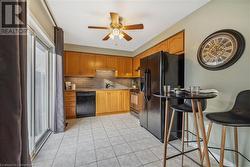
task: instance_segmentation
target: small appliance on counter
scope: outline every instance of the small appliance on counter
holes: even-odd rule
[[[65,83],[65,90],[75,90],[76,88],[76,84],[72,84],[71,82],[67,81]]]
[[[138,84],[137,80],[132,80],[132,88],[137,89],[139,87]]]
[[[65,90],[71,90],[72,83],[68,81],[66,81],[65,84]]]

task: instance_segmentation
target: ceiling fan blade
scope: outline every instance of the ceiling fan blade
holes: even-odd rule
[[[123,26],[123,29],[126,30],[130,30],[143,29],[144,28],[143,24],[135,24],[133,25],[129,25]]]
[[[88,28],[93,29],[109,29],[109,27],[105,27],[97,26],[88,26]]]
[[[102,40],[105,41],[109,39],[110,37],[110,32],[109,34],[105,36]]]
[[[110,12],[111,19],[111,23],[117,25],[119,24],[119,14],[118,13]]]
[[[133,38],[127,34],[126,33],[122,31],[121,33],[125,36],[122,37],[128,41],[129,41]]]

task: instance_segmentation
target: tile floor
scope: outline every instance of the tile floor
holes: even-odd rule
[[[39,153],[33,161],[33,166],[36,167],[162,167],[163,149],[163,144],[147,131],[139,125],[139,120],[128,113],[126,114],[92,117],[78,119],[68,120],[68,125],[67,130],[63,133],[51,135]],[[177,167],[181,166],[181,156],[167,161],[170,167]],[[184,161],[185,166],[193,167],[198,166],[185,157]],[[170,154],[174,154],[178,152],[172,148],[174,147],[169,147],[168,152]],[[193,152],[190,156],[196,159],[198,158],[197,154]],[[180,147],[180,143],[174,142],[177,147]]]

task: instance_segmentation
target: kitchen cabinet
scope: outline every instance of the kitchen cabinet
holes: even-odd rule
[[[89,55],[91,54],[81,53],[80,56],[80,63],[79,61],[80,65],[79,63],[80,68],[79,66],[80,70],[80,75],[83,76],[94,77],[95,75],[95,56]]]
[[[169,53],[178,55],[184,53],[184,31],[182,31],[161,42],[152,47],[137,55],[133,58],[133,70],[132,68],[133,73],[133,77],[140,77],[140,72],[135,70],[140,66],[140,59],[151,55],[155,53],[160,51],[169,52]]]
[[[65,110],[66,118],[68,119],[72,118],[76,118],[76,95],[75,91],[65,91],[64,94],[64,102]]]
[[[116,70],[117,68],[117,56],[107,56],[107,63],[106,68],[109,69]]]
[[[107,113],[108,110],[107,105],[107,92],[105,91],[96,91],[96,115],[98,115],[102,114]]]
[[[106,92],[107,94],[107,98],[106,96],[107,100],[107,111],[111,113],[117,112],[121,110],[119,110],[119,104],[120,106],[119,101],[119,95],[120,91],[108,91]]]
[[[105,70],[106,69],[111,70],[115,70],[116,72],[116,76],[119,77],[132,77],[133,70],[132,69],[132,58],[130,57],[113,56],[97,54],[88,53],[84,53],[71,51],[65,51],[64,58],[64,72],[65,76],[67,76],[94,77],[96,73],[96,69],[101,69]]]
[[[183,31],[179,33],[178,33],[170,38],[168,40],[169,53],[174,54],[183,53],[184,51],[184,33]]]
[[[81,54],[77,52],[65,52],[64,57],[64,72],[66,76],[69,76],[80,75],[80,68],[79,64],[80,60],[80,56]]]
[[[124,61],[124,68],[125,76],[132,76],[132,58],[125,57],[123,63]]]
[[[120,101],[120,111],[129,111],[130,109],[130,91],[121,91],[120,94],[121,99],[120,99],[119,103]]]
[[[137,71],[137,70],[140,66],[140,58],[141,57],[137,56],[133,58],[133,77],[139,77],[140,75],[140,71]]]
[[[96,57],[95,62],[95,69],[106,69],[107,63],[107,56],[99,55],[94,56]]]
[[[64,55],[64,70],[65,76],[82,76],[91,77],[95,76],[95,57],[89,54],[77,52],[70,52],[66,51]]]
[[[99,90],[101,91],[96,91],[96,115],[110,114],[114,113],[127,112],[130,110],[130,94],[129,90]]]
[[[117,57],[117,72],[116,76],[119,77],[132,77],[132,58],[126,57]]]

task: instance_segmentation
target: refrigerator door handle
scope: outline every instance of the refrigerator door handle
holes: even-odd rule
[[[147,99],[150,100],[151,98],[151,73],[149,69],[147,77]]]
[[[145,82],[144,93],[144,97],[145,101],[148,101],[147,97],[148,87],[148,73],[146,70],[144,73],[144,79],[145,77],[144,84]]]

